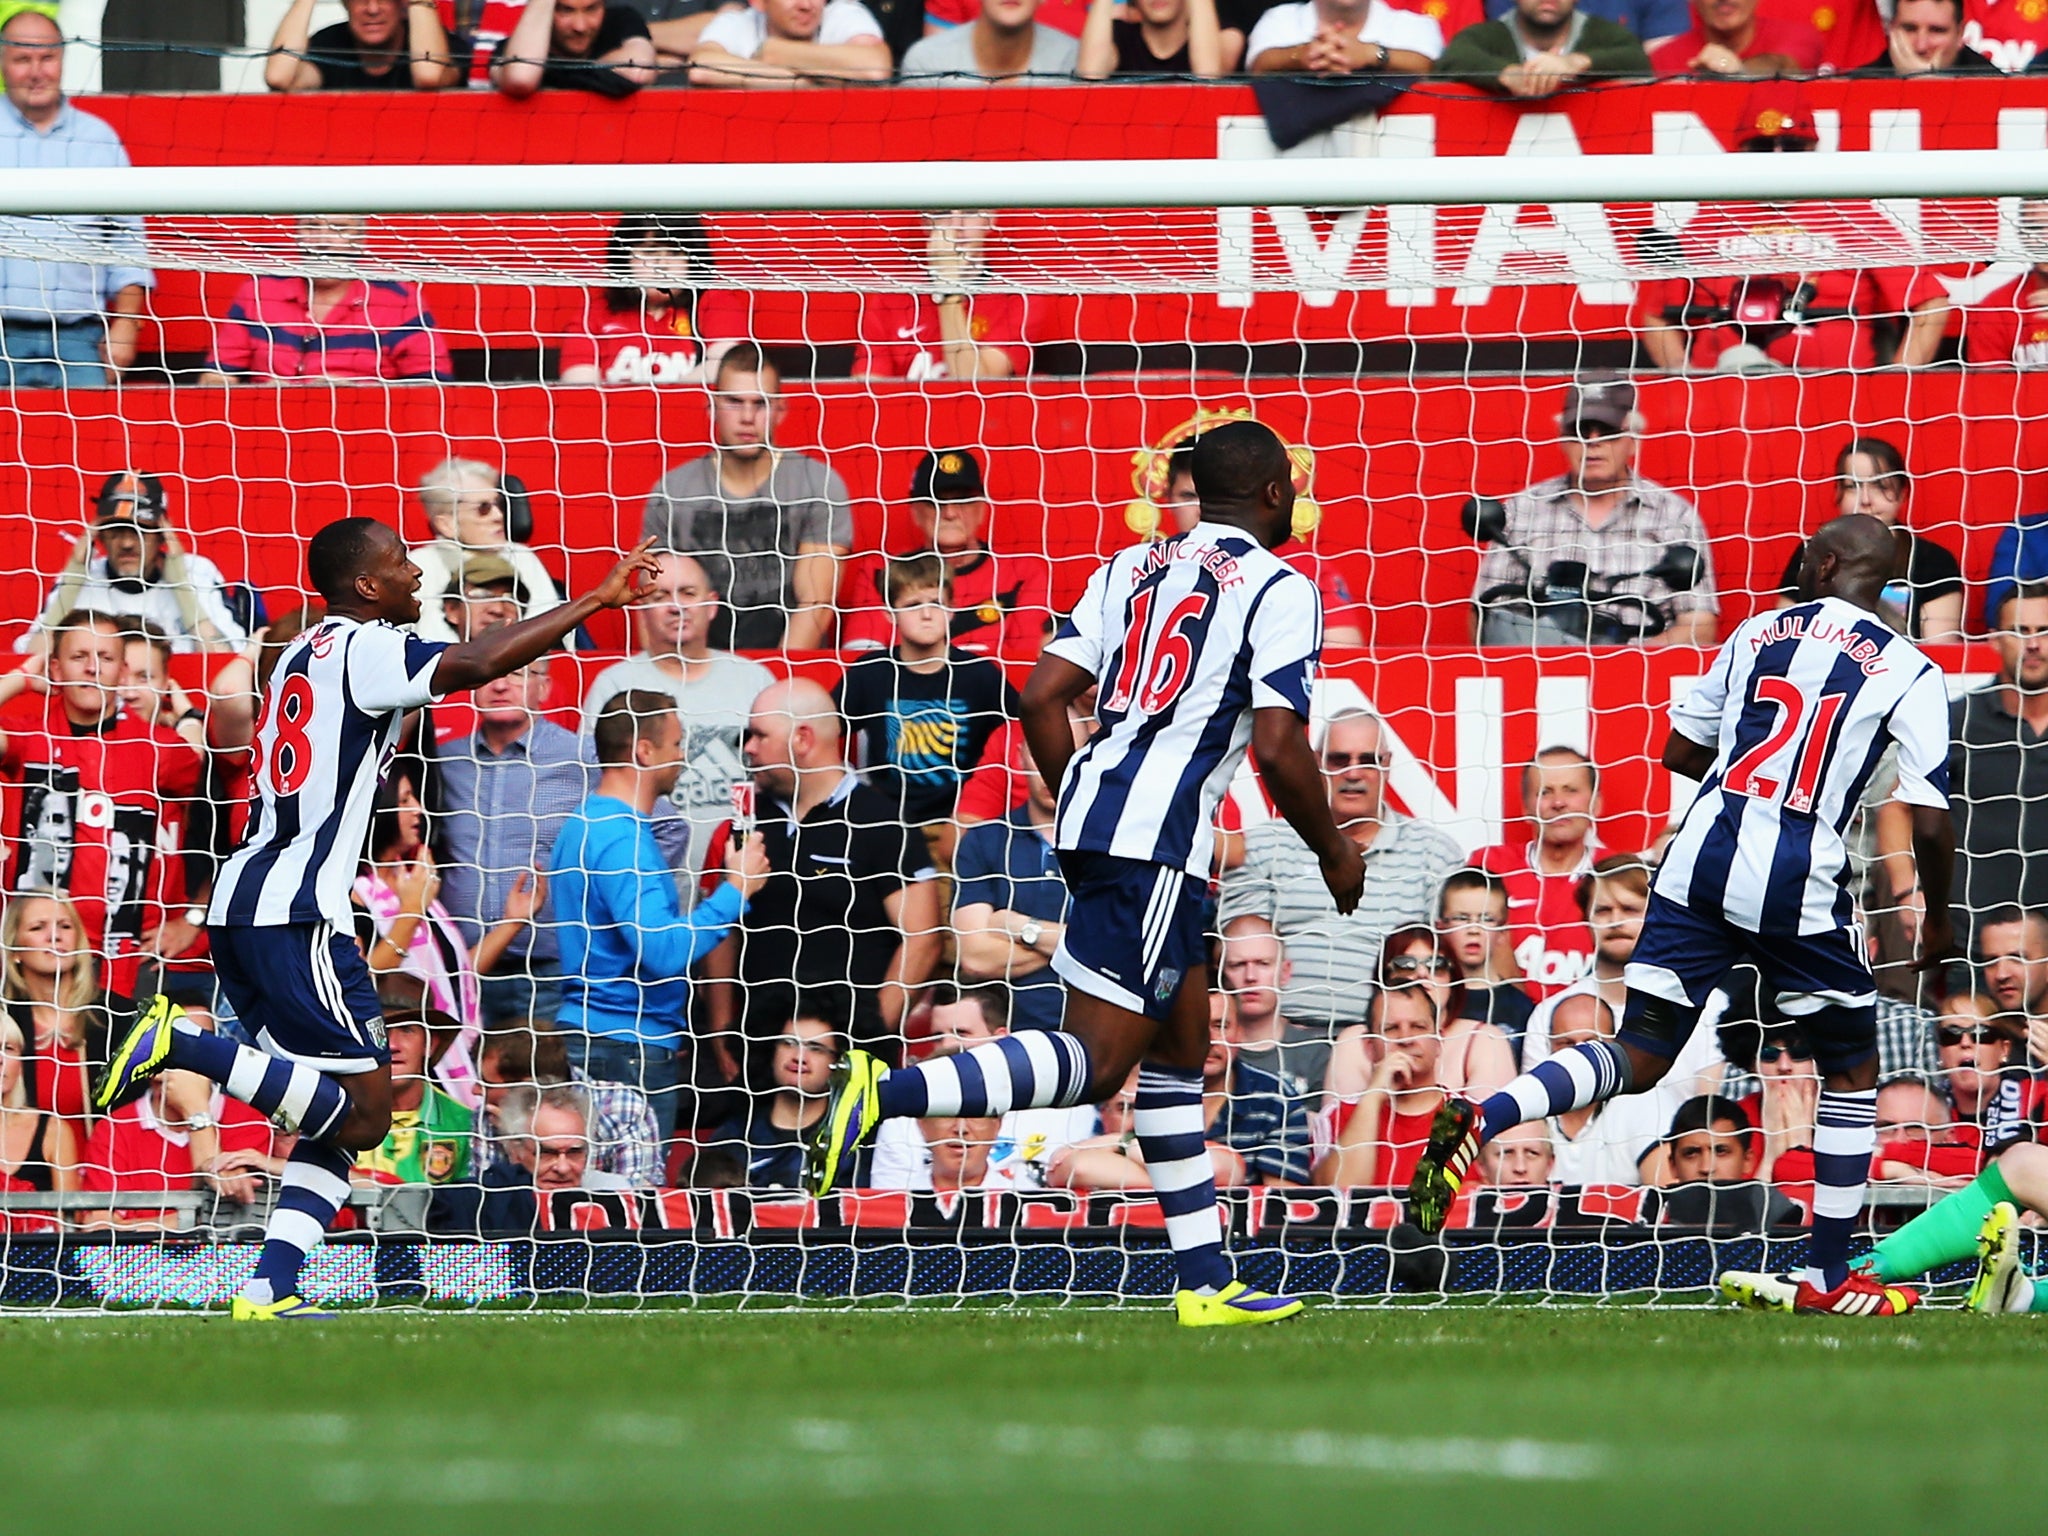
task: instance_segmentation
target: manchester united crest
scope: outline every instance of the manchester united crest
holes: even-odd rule
[[[1230,421],[1257,420],[1250,408],[1203,409],[1162,436],[1152,447],[1133,454],[1132,484],[1137,497],[1127,504],[1125,514],[1126,525],[1141,538],[1149,539],[1158,536],[1162,508],[1166,500],[1174,450],[1210,428]],[[1293,464],[1296,495],[1292,518],[1292,532],[1297,539],[1307,540],[1320,522],[1320,509],[1309,496],[1314,464],[1314,451],[1306,445],[1289,444],[1288,451]]]

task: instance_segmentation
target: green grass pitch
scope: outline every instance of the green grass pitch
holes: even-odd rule
[[[1707,1308],[1318,1310],[1285,1327],[1186,1334],[1164,1312],[1032,1309],[929,1312],[370,1313],[319,1326],[241,1328],[213,1318],[66,1315],[0,1322],[0,1417],[6,1429],[5,1528],[20,1533],[277,1533],[617,1536],[647,1532],[857,1531],[890,1533],[1301,1532],[1823,1533],[2037,1531],[2048,1496],[2041,1435],[2048,1329],[1931,1311],[1892,1324],[1763,1317]]]

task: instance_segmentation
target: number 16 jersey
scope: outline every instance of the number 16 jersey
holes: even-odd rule
[[[267,687],[252,748],[254,811],[242,841],[217,878],[207,921],[212,925],[265,926],[326,922],[347,931],[351,926],[349,890],[363,856],[380,773],[401,729],[405,711],[433,702],[433,677],[444,645],[424,641],[387,623],[331,617],[293,642],[280,658]]]
[[[1314,583],[1238,528],[1204,521],[1180,536],[1123,550],[1100,569],[1046,651],[1096,676],[1098,732],[1073,758],[1060,787],[1054,846],[1177,867],[1206,882],[1212,861],[1214,813],[1249,745],[1254,709],[1283,707],[1306,719],[1322,636],[1321,602]]]
[[[1673,730],[1697,744],[1717,747],[1717,761],[1675,835],[1655,878],[1656,892],[1699,913],[1759,934],[1814,935],[1846,926],[1853,917],[1844,832],[1883,751],[1894,741],[1898,747],[1896,801],[1938,808],[1948,806],[1949,711],[1942,671],[1875,614],[1832,596],[1752,617],[1735,630],[1690,696],[1671,710]]]

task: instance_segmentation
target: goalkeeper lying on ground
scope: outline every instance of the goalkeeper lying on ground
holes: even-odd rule
[[[2018,1208],[2048,1216],[2048,1147],[2029,1140],[2012,1140],[1992,1157],[1972,1183],[1955,1191],[1881,1241],[1853,1267],[1866,1269],[1882,1284],[1909,1280],[1975,1254],[1979,1265],[1964,1302],[1968,1310],[1987,1314],[2048,1311],[2048,1275],[2029,1276],[2018,1261]],[[1730,1271],[1721,1276],[1721,1290],[1732,1300],[1760,1310],[1790,1310],[1796,1281],[1793,1277]]]

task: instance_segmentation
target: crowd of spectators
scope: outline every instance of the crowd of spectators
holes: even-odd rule
[[[550,87],[619,96],[653,84],[737,89],[889,81],[972,85],[1054,78],[1216,79],[1232,75],[1441,76],[1519,97],[1545,97],[1576,82],[1699,76],[1767,77],[1829,73],[1909,77],[2027,69],[2045,36],[2025,6],[1974,6],[1963,0],[1863,0],[1817,9],[1763,0],[1499,0],[1425,4],[1376,0],[955,0],[863,4],[861,0],[534,0],[461,4],[454,0],[348,0],[346,20],[312,32],[312,0],[293,0],[271,41],[264,82],[275,91],[491,88],[519,98]]]

